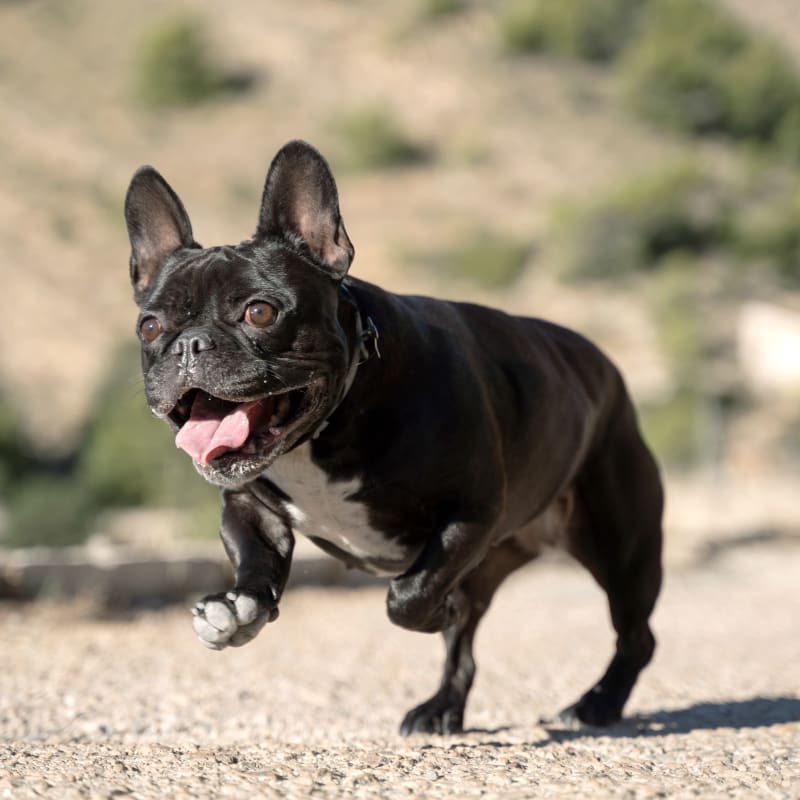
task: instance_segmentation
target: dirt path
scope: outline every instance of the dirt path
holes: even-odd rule
[[[671,573],[654,620],[660,648],[629,703],[629,719],[611,731],[573,731],[540,725],[538,720],[574,700],[604,668],[613,641],[599,591],[583,573],[559,564],[537,565],[511,579],[496,600],[478,639],[479,673],[467,714],[468,734],[453,738],[401,738],[394,733],[404,710],[435,688],[442,651],[436,638],[399,631],[386,621],[380,588],[349,590],[301,589],[287,595],[280,620],[244,649],[213,654],[195,642],[185,609],[138,615],[131,620],[96,620],[78,607],[0,606],[0,798],[363,797],[800,797],[800,547],[747,547],[723,556],[707,567]]]

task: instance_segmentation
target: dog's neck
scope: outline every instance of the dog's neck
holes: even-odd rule
[[[364,316],[353,293],[344,282],[340,287],[341,298],[353,307],[354,331],[351,344],[350,362],[342,389],[333,407],[312,434],[312,438],[317,438],[327,425],[330,418],[337,410],[348,394],[355,380],[359,367],[374,356],[380,359],[381,355],[378,345],[380,335],[377,327],[371,316]]]

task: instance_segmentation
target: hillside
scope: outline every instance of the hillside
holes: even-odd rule
[[[410,271],[397,256],[404,246],[423,249],[447,242],[476,224],[533,242],[542,231],[555,199],[582,194],[675,151],[676,145],[606,106],[604,78],[580,66],[505,59],[498,51],[492,13],[477,8],[454,19],[419,21],[410,5],[383,2],[365,15],[363,3],[308,2],[299,17],[290,6],[245,2],[230,6],[186,5],[210,21],[215,51],[232,67],[252,71],[256,85],[248,93],[189,110],[151,111],[138,106],[134,91],[137,46],[164,15],[156,2],[107,4],[94,0],[67,11],[54,1],[3,5],[2,159],[0,163],[0,231],[11,288],[0,299],[7,332],[28,331],[0,352],[2,383],[20,397],[37,435],[60,441],[87,412],[87,387],[93,386],[114,343],[130,333],[135,316],[126,280],[127,244],[120,208],[130,174],[141,163],[156,164],[185,200],[201,243],[234,242],[251,234],[265,170],[276,149],[289,138],[307,138],[336,160],[335,118],[344,111],[376,106],[389,108],[409,134],[436,153],[431,162],[411,169],[353,174],[338,170],[343,212],[357,249],[354,272],[394,289],[475,295],[471,286],[442,286],[423,271]],[[538,304],[535,284],[513,293],[514,306],[531,313],[552,311],[551,303]]]
[[[2,46],[0,53],[0,237],[7,288],[0,296],[0,313],[5,324],[0,360],[1,392],[19,409],[28,434],[45,454],[68,452],[79,440],[112,357],[122,342],[132,342],[135,313],[127,280],[128,247],[121,202],[131,174],[142,162],[154,164],[181,195],[201,243],[237,242],[252,233],[264,173],[275,150],[289,138],[307,138],[329,156],[338,178],[342,211],[357,252],[353,273],[394,290],[473,299],[562,322],[595,338],[620,364],[639,402],[656,405],[673,392],[678,380],[655,307],[682,304],[661,298],[662,283],[563,280],[554,234],[564,213],[647,173],[692,160],[716,180],[742,181],[749,168],[742,148],[714,137],[691,138],[640,118],[619,100],[619,82],[605,65],[551,55],[514,55],[503,45],[500,23],[508,3],[454,2],[449,13],[436,13],[449,4],[308,0],[301,6],[245,0],[236,4],[176,3],[170,12],[153,0],[64,4],[54,0],[0,3]],[[177,13],[195,22],[207,37],[204,53],[234,89],[199,105],[154,108],[142,101],[143,59]],[[785,401],[748,397],[745,412],[734,418],[725,455],[710,465],[728,478],[774,471],[785,480],[786,462],[773,451],[789,419]],[[800,309],[798,289],[755,277],[747,289],[733,294],[698,286],[713,326],[712,349],[728,360],[703,372],[726,385],[734,364],[737,316],[744,302],[757,297]],[[509,242],[525,255],[520,277],[494,288],[437,266],[477,232],[492,244]],[[779,44],[794,62],[800,61],[800,34],[793,0],[765,0],[756,8],[743,0],[724,0],[718,5]],[[359,166],[361,144],[381,135],[374,126],[386,125],[417,154],[407,165]],[[702,256],[711,276],[728,268],[725,252]],[[124,391],[138,393],[139,379],[132,372]]]

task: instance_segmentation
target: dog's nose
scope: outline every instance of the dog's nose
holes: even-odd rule
[[[196,331],[186,331],[177,339],[172,348],[172,353],[180,358],[182,362],[186,363],[195,357],[198,353],[215,348],[214,342],[206,332]]]

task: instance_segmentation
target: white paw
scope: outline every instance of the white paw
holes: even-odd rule
[[[203,645],[211,649],[220,650],[227,646],[240,646],[252,640],[266,623],[277,617],[277,606],[273,604],[266,605],[262,603],[253,595],[237,591],[206,596],[192,609],[194,630]]]

